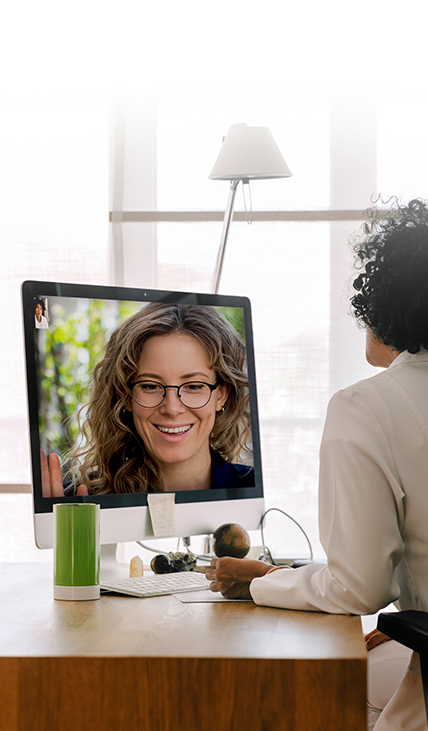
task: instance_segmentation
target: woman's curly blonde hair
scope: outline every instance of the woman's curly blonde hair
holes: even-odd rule
[[[81,429],[83,440],[67,454],[73,485],[86,484],[90,494],[155,492],[163,490],[158,467],[147,451],[134,426],[130,405],[131,395],[130,385],[136,374],[143,346],[147,339],[155,335],[164,335],[183,332],[197,339],[204,347],[209,357],[210,367],[215,373],[218,382],[230,387],[223,412],[218,412],[210,439],[210,447],[229,462],[239,460],[243,453],[251,453],[249,442],[251,434],[248,381],[245,371],[246,361],[246,349],[238,334],[225,318],[211,306],[184,304],[150,303],[115,329],[109,339],[104,357],[95,367],[89,404],[79,412],[85,414]]]

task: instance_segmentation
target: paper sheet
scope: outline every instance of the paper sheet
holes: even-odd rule
[[[222,594],[218,592],[213,592],[208,589],[204,590],[189,592],[185,592],[178,594],[174,594],[175,598],[184,603],[206,603],[229,602],[233,602],[252,601],[252,599],[228,599],[222,596]]]

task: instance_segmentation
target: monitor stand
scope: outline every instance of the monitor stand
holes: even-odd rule
[[[100,575],[101,581],[125,578],[129,576],[129,568],[118,563],[116,556],[117,544],[105,544],[101,546]]]

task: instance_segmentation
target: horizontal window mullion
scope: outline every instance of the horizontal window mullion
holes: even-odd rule
[[[224,217],[224,211],[110,211],[109,216],[110,223],[146,223],[191,222],[211,222],[222,221]],[[276,211],[252,211],[251,216],[252,221],[278,222],[285,221],[307,222],[328,221],[356,221],[365,220],[367,215],[364,210],[317,210],[295,211]],[[234,220],[245,222],[248,217],[248,213],[241,211],[236,211],[233,216]]]
[[[32,488],[31,484],[0,484],[0,494],[32,493]]]

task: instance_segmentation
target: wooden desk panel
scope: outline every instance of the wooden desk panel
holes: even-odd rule
[[[1,605],[0,612],[0,725],[2,731],[86,730],[137,731],[282,731],[310,731],[340,729],[359,731],[365,730],[366,657],[359,618],[265,608],[249,603],[208,604],[183,604],[173,597],[142,600],[125,597],[106,597],[94,602],[55,602],[52,598],[52,569],[50,565],[14,566],[0,566]]]

